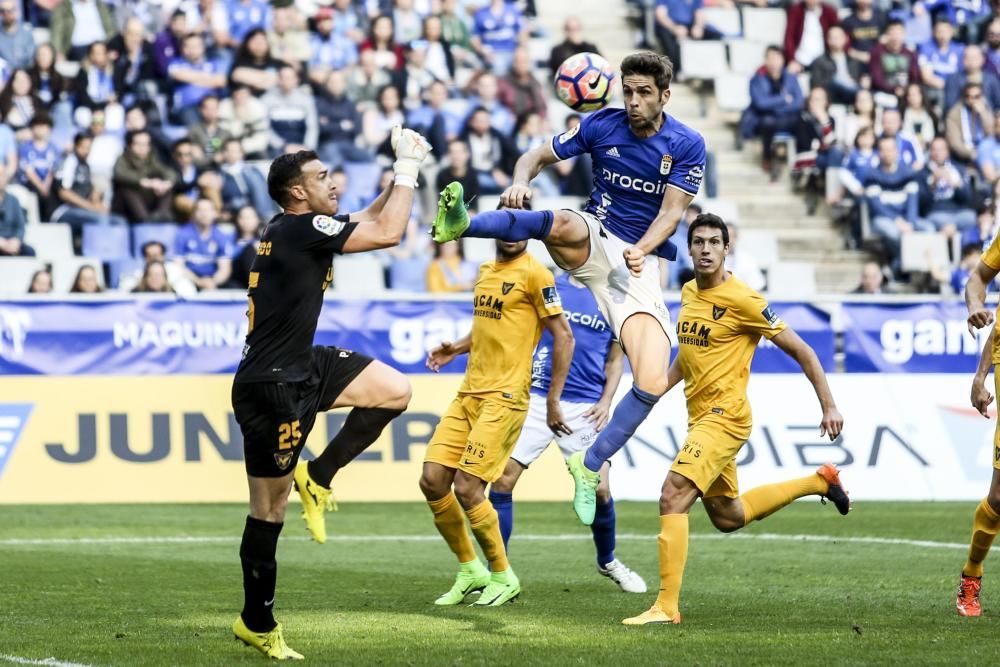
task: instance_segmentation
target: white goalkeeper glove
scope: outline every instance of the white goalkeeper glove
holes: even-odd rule
[[[397,126],[393,126],[390,142],[396,157],[393,167],[395,177],[394,184],[415,188],[421,164],[431,152],[431,147],[428,141],[415,131]]]

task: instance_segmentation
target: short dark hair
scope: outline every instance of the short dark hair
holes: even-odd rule
[[[125,136],[125,144],[127,147],[132,145],[137,137],[141,135],[146,135],[151,137],[150,132],[145,129],[139,129],[137,130],[132,130],[127,132]]]
[[[884,142],[889,141],[893,143],[893,145],[898,145],[897,138],[893,136],[886,135],[882,135],[878,137],[876,146],[880,146]]]
[[[53,120],[46,112],[38,112],[30,119],[29,127],[33,127],[41,125],[45,125],[52,129],[53,125]]]
[[[970,91],[974,89],[978,89],[982,92],[982,83],[968,82],[962,86],[962,96],[965,97],[968,93]]]
[[[628,55],[621,63],[621,77],[636,75],[647,75],[653,77],[657,89],[661,92],[669,89],[674,73],[674,65],[669,57],[649,51],[645,51]]]
[[[156,240],[151,240],[144,243],[141,247],[141,252],[142,256],[146,256],[147,248],[154,246],[159,246],[164,254],[166,254],[166,247],[164,243],[160,241]]]
[[[283,207],[288,204],[288,191],[290,187],[299,183],[302,175],[302,168],[304,164],[319,159],[318,153],[311,150],[301,150],[294,153],[289,153],[280,156],[273,161],[268,172],[267,183],[269,196],[277,203]]]
[[[74,147],[79,146],[83,141],[95,139],[93,133],[88,130],[82,130],[75,135],[73,143]]]
[[[886,31],[895,26],[899,26],[905,29],[905,22],[898,18],[894,18],[887,21],[885,29]]]
[[[703,227],[707,227],[720,230],[721,232],[724,245],[729,245],[730,241],[730,237],[728,228],[725,222],[717,215],[710,213],[700,213],[690,225],[688,231],[688,247],[692,245],[694,231],[698,228]]]
[[[780,55],[784,58],[784,52],[782,48],[775,44],[771,44],[766,47],[765,52],[765,57],[772,52],[776,53]]]
[[[973,254],[982,252],[982,247],[978,244],[974,243],[970,243],[962,246],[961,251],[961,258],[964,259],[969,256]]]

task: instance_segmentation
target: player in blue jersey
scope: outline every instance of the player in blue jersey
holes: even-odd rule
[[[699,189],[704,172],[706,155],[704,140],[699,134],[663,111],[670,97],[673,66],[667,57],[646,51],[625,57],[620,67],[626,109],[604,109],[587,116],[580,125],[519,157],[511,185],[501,196],[501,204],[509,208],[468,217],[460,183],[450,183],[442,193],[432,233],[438,244],[463,236],[495,238],[512,241],[534,238],[543,240],[556,263],[589,287],[633,369],[633,388],[621,399],[608,424],[586,452],[577,452],[567,461],[576,486],[574,509],[583,523],[590,526],[596,513],[596,491],[603,463],[625,444],[666,390],[670,345],[667,333],[672,326],[660,292],[658,257],[674,260],[677,248],[669,241],[684,212]],[[593,163],[594,190],[584,210],[522,211],[531,198],[530,181],[547,165],[589,152]]]
[[[584,285],[568,274],[562,274],[555,282],[562,300],[563,312],[569,321],[576,343],[566,378],[554,377],[552,371],[553,337],[546,329],[533,358],[529,410],[519,437],[501,478],[492,484],[489,499],[499,515],[501,532],[506,547],[513,530],[513,490],[522,473],[544,452],[554,437],[565,459],[590,446],[607,423],[611,401],[623,373],[623,356],[593,296]],[[595,519],[591,526],[597,557],[598,572],[614,581],[624,592],[645,593],[646,585],[642,578],[615,557],[615,510],[608,483],[609,462],[601,469],[601,481],[598,487]]]

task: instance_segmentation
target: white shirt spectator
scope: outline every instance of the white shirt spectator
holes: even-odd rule
[[[798,48],[794,56],[795,61],[808,68],[815,59],[825,52],[825,41],[820,20],[821,12],[819,7],[813,10],[806,10],[804,15],[803,34]]]

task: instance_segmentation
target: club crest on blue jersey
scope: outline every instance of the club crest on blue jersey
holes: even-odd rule
[[[661,175],[669,175],[672,167],[673,159],[670,154],[665,154],[662,158],[659,171]]]

